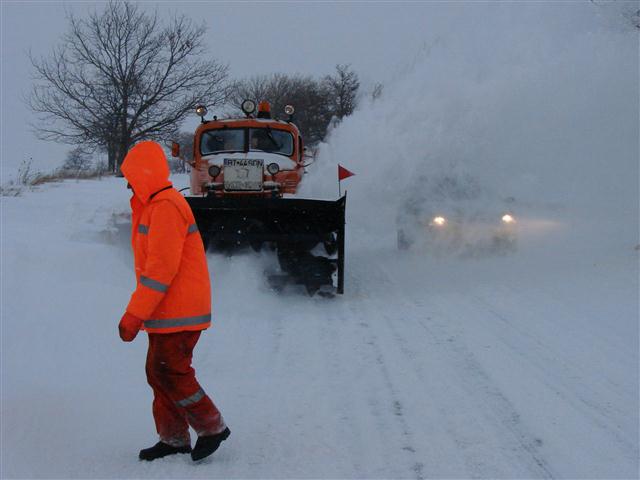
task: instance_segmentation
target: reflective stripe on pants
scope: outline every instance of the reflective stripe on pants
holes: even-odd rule
[[[181,407],[186,407],[188,406],[196,403],[206,396],[205,392],[204,392],[201,387],[196,393],[184,399],[177,401],[176,404]]]

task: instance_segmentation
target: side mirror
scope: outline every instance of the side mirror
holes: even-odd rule
[[[176,157],[176,158],[180,156],[180,144],[174,141],[171,145],[171,153],[172,157]]]

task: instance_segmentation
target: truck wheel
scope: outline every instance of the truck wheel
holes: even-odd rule
[[[338,248],[337,236],[333,233],[329,233],[323,241],[324,248],[327,255],[332,256],[337,252]]]

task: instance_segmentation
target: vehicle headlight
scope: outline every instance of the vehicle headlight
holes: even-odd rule
[[[502,216],[502,222],[506,224],[510,224],[515,222],[515,218],[513,216],[509,214],[506,214]]]
[[[280,166],[276,163],[270,163],[267,167],[267,171],[272,175],[274,175],[278,173],[280,168],[278,167]]]
[[[249,115],[254,112],[256,108],[256,104],[253,100],[247,99],[242,102],[241,107],[242,111],[247,115]]]
[[[445,225],[446,223],[446,219],[442,216],[437,216],[435,217],[434,217],[431,223],[432,225],[441,226]]]
[[[221,170],[220,166],[216,165],[213,165],[208,168],[208,172],[210,176],[214,178],[218,176],[220,174]]]

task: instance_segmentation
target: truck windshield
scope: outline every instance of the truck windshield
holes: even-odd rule
[[[255,151],[262,151],[280,154],[288,156],[292,155],[294,147],[293,137],[289,132],[285,131],[268,128],[262,128],[260,129],[250,129],[250,150]]]
[[[201,155],[206,155],[221,152],[227,152],[244,151],[244,135],[245,129],[222,129],[218,130],[212,130],[204,132],[201,137],[200,146]]]

